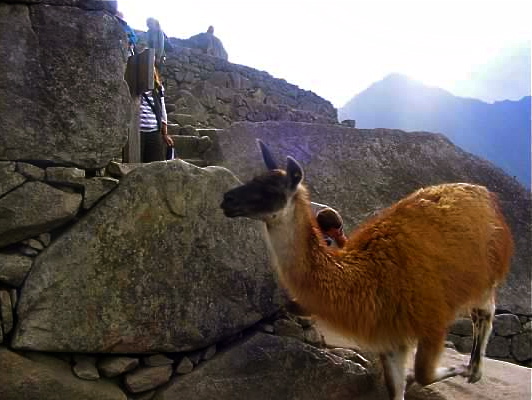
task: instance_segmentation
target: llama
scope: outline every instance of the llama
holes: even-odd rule
[[[303,183],[303,170],[296,160],[288,156],[286,170],[279,169],[266,145],[258,140],[268,172],[253,179],[249,182],[225,193],[221,207],[227,217],[244,217],[261,220],[265,223],[273,264],[281,282],[302,307],[318,317],[339,333],[380,354],[387,388],[392,400],[402,400],[408,384],[414,381],[426,385],[456,376],[466,377],[471,384],[482,377],[482,360],[492,327],[495,308],[495,291],[507,274],[513,249],[511,233],[499,208],[496,197],[484,187],[465,183],[445,184],[420,189],[381,212],[354,231],[342,249],[327,249],[311,212],[308,192]],[[474,329],[474,344],[468,365],[437,367],[448,328],[458,314],[470,310]],[[408,354],[416,346],[413,372],[406,377],[405,365]]]

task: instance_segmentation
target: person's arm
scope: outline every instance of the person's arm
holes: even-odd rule
[[[164,96],[165,95],[161,96],[161,134],[163,135],[163,139],[168,146],[173,146],[174,144],[173,139],[168,135],[167,130],[167,115],[164,98]]]

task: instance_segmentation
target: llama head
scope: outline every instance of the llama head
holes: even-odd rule
[[[225,193],[221,207],[227,217],[246,217],[261,220],[265,222],[272,222],[282,216],[287,208],[291,205],[291,201],[298,188],[303,178],[303,170],[296,160],[291,157],[287,157],[287,161],[286,170],[279,169],[271,153],[266,145],[262,141],[257,140],[265,163],[268,170],[267,172],[255,177],[250,181]]]

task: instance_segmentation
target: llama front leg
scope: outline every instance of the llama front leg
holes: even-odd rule
[[[440,335],[437,337],[423,338],[418,341],[414,367],[415,373],[415,379],[420,385],[424,386],[455,376],[469,376],[469,366],[463,365],[452,367],[439,367],[437,366],[443,347],[445,335]]]
[[[485,308],[476,308],[472,310],[471,314],[474,330],[474,343],[468,367],[468,382],[473,383],[477,382],[482,377],[483,363],[483,359],[492,329],[492,325],[494,317],[495,307],[494,303],[490,302]]]
[[[408,350],[405,346],[395,351],[379,354],[382,362],[386,386],[391,400],[404,400],[405,384],[406,384],[405,375],[405,367]]]

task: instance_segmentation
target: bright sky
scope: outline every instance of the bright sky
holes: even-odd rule
[[[335,107],[341,107],[352,97],[391,72],[403,73],[426,84],[451,90],[473,70],[493,57],[504,48],[532,39],[532,0],[239,0],[119,0],[119,7],[129,24],[137,29],[146,30],[145,19],[150,16],[158,19],[168,36],[186,38],[206,30],[209,25],[214,25],[216,36],[221,39],[229,55],[229,61],[265,71],[331,101]]]

